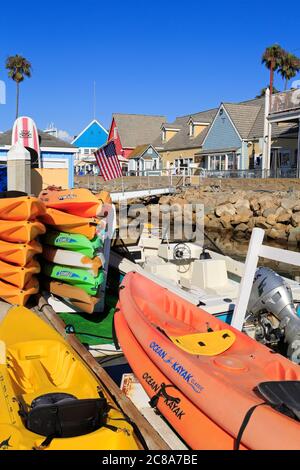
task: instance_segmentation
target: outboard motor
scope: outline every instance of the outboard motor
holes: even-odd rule
[[[259,321],[265,313],[272,313],[278,320],[279,324],[277,328],[272,329],[266,320],[262,322],[268,329],[269,338],[273,333],[273,338],[279,338],[282,334],[288,346],[287,356],[294,362],[300,364],[300,319],[297,315],[294,305],[290,286],[286,283],[282,277],[270,269],[265,267],[259,267],[256,272],[247,310],[251,317],[256,317]],[[268,331],[264,327],[264,332]]]

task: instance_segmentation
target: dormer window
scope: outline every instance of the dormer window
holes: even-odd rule
[[[161,134],[162,141],[165,142],[166,140],[166,131],[163,127]]]

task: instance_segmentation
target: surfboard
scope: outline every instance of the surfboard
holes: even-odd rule
[[[40,155],[40,151],[39,138],[37,128],[35,123],[30,117],[25,116],[17,118],[15,122],[13,127],[12,136],[12,146],[19,142],[26,148],[32,149],[36,152],[39,157]]]
[[[104,262],[103,255],[102,256],[102,260],[99,256],[92,259],[78,252],[69,251],[48,246],[43,246],[43,256],[46,260],[56,264],[64,265],[72,267],[76,267],[85,269],[91,272],[95,276],[97,276],[100,269]]]

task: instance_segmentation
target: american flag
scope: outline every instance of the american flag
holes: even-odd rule
[[[113,141],[106,144],[97,150],[94,154],[102,175],[105,181],[117,178],[122,177],[121,166],[117,156],[116,151],[115,145]]]

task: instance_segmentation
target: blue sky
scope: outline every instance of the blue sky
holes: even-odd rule
[[[20,114],[32,116],[39,128],[43,129],[51,122],[71,135],[77,134],[93,117],[93,81],[97,82],[97,117],[105,126],[109,125],[112,112],[163,114],[171,121],[177,115],[183,115],[217,106],[222,101],[237,101],[253,98],[268,81],[268,72],[261,64],[261,56],[265,47],[275,42],[280,43],[283,47],[300,55],[299,20],[300,9],[295,1],[288,4],[276,0],[271,3],[260,0],[244,1],[161,1],[127,0],[110,2],[99,0],[58,1],[53,0],[47,4],[34,0],[27,2],[17,0],[2,3],[0,13],[0,79],[7,82],[7,105],[0,105],[0,130],[6,130],[12,126],[15,110],[15,84],[8,80],[4,64],[6,57],[18,53],[23,55],[31,61],[33,68],[32,78],[21,84]],[[279,89],[283,87],[282,80],[277,78],[275,84]]]

